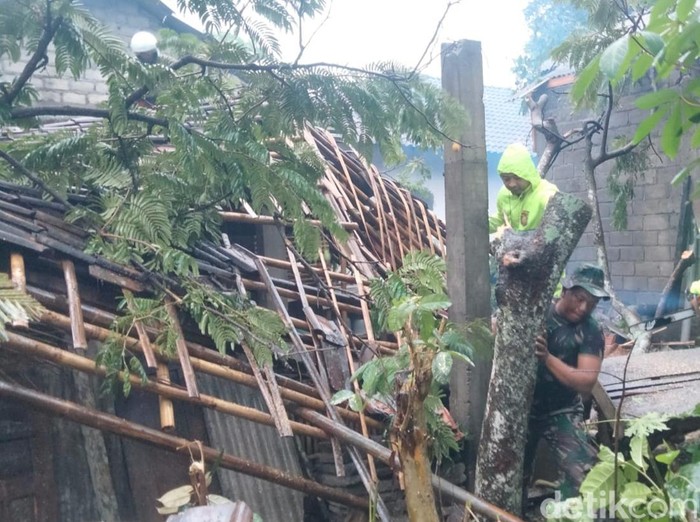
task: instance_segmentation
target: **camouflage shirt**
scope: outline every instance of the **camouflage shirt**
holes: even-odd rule
[[[548,349],[551,355],[557,357],[570,366],[577,367],[578,354],[589,354],[602,357],[604,345],[603,334],[595,319],[589,316],[580,323],[572,324],[556,313],[555,306],[551,305],[546,321]],[[543,362],[538,365],[532,411],[532,415],[546,415],[554,412],[573,411],[580,407],[581,403],[580,395],[575,391],[561,384],[546,367]]]

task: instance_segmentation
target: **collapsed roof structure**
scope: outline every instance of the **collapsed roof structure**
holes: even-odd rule
[[[292,354],[274,370],[258,366],[250,353],[221,353],[171,306],[170,311],[180,333],[177,360],[166,360],[149,345],[158,333],[136,323],[126,336],[109,329],[118,314],[117,301],[126,291],[147,296],[155,281],[144,267],[124,266],[85,251],[88,232],[65,220],[66,206],[43,198],[40,190],[0,182],[0,262],[16,287],[30,294],[44,306],[39,321],[9,326],[1,355],[4,370],[0,385],[4,417],[13,419],[12,430],[31,466],[4,466],[17,494],[4,499],[3,512],[14,517],[30,504],[39,517],[25,520],[102,518],[110,509],[122,519],[158,520],[153,500],[170,487],[185,483],[193,447],[220,467],[215,484],[229,498],[244,500],[267,520],[301,520],[306,512],[322,509],[330,520],[351,508],[367,508],[365,481],[385,479],[382,496],[392,513],[403,511],[393,471],[380,461],[393,462],[394,455],[380,444],[383,423],[348,409],[329,407],[330,394],[349,385],[349,377],[361,359],[397,350],[396,338],[377,338],[372,331],[367,299],[369,280],[400,266],[403,255],[416,248],[445,256],[445,226],[425,204],[392,181],[385,178],[326,131],[308,127],[303,138],[321,155],[327,168],[319,186],[350,236],[344,243],[326,235],[331,258],[310,265],[284,239],[285,224],[273,216],[260,216],[244,204],[238,212],[220,212],[224,232],[220,244],[202,243],[193,251],[203,281],[223,291],[242,293],[278,313],[287,327]],[[132,377],[130,396],[108,399],[95,392],[95,379],[104,377],[105,369],[95,360],[97,345],[115,336],[152,370],[148,382]],[[92,123],[87,119],[43,125],[32,132],[77,131]],[[119,436],[107,436],[57,420],[54,415]],[[0,441],[0,461],[8,461],[8,440]],[[119,499],[116,506],[101,505],[100,497]],[[274,249],[267,238],[272,231],[281,240]],[[321,507],[308,507],[311,498],[328,501]],[[153,450],[128,439],[156,446]]]

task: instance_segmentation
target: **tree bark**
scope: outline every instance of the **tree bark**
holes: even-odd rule
[[[535,337],[543,333],[544,321],[554,291],[567,261],[591,218],[592,210],[584,201],[569,194],[557,193],[550,200],[539,229],[518,233],[507,230],[495,251],[499,272],[496,290],[498,331],[496,336],[493,367],[477,464],[476,495],[512,513],[521,513],[523,458],[529,412],[534,388],[536,364],[534,353]]]
[[[431,357],[414,346],[412,355],[413,369],[413,377],[404,383],[397,399],[397,411],[392,429],[392,437],[396,443],[405,484],[407,513],[410,522],[439,522],[431,480],[432,476],[428,454],[428,433],[424,402],[429,393],[432,379]]]

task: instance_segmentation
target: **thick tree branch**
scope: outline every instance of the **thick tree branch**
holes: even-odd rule
[[[624,146],[610,152],[608,150],[609,133],[611,116],[613,111],[614,99],[612,85],[609,81],[608,83],[607,106],[602,125],[598,124],[599,128],[602,128],[603,133],[600,148],[600,154],[596,157],[592,157],[594,170],[598,166],[605,162],[626,154],[635,148],[637,144],[630,142]]]
[[[85,107],[69,106],[36,106],[34,107],[23,107],[13,109],[10,113],[10,118],[15,120],[43,116],[81,116],[110,119],[110,110]],[[167,128],[169,124],[168,120],[134,112],[128,112],[127,117],[129,120],[142,122]]]
[[[601,152],[600,157],[604,157],[607,155],[610,120],[612,114],[613,108],[613,98],[614,94],[613,92],[612,85],[609,81],[607,84],[607,105],[606,110],[604,116],[604,121],[602,125],[603,130],[602,141],[600,147]]]
[[[2,97],[2,102],[9,107],[20,93],[23,88],[35,72],[45,64],[47,60],[47,50],[55,34],[62,22],[62,18],[58,18],[53,22],[50,7],[47,7],[44,30],[37,44],[37,48],[27,62],[22,72],[13,82],[11,86]]]

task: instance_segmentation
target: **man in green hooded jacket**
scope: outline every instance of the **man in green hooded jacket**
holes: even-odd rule
[[[505,150],[499,162],[497,169],[503,181],[504,185],[497,194],[497,213],[489,217],[489,233],[496,232],[499,227],[506,226],[516,231],[523,231],[535,229],[540,224],[547,204],[552,195],[558,191],[557,187],[550,182],[541,178],[528,150],[524,145],[515,143],[508,146]]]

